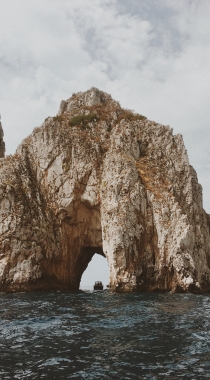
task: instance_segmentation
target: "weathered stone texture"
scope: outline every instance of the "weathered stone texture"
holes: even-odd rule
[[[4,158],[5,154],[5,144],[3,138],[4,135],[2,127],[1,120],[0,121],[0,158]]]
[[[76,94],[66,101],[62,101],[58,115],[54,118],[48,117],[40,128],[35,128],[32,134],[22,142],[14,156],[9,156],[0,162],[0,290],[7,291],[68,288],[78,289],[82,274],[95,252],[105,256],[109,264],[111,288],[116,291],[182,291],[205,292],[210,290],[210,238],[209,234],[210,218],[202,208],[202,189],[197,180],[196,172],[189,164],[186,150],[181,135],[174,136],[170,127],[161,125],[122,109],[116,101],[112,100],[111,96],[94,88],[86,92]]]

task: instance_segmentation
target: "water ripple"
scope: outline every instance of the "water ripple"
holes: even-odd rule
[[[136,379],[188,379],[193,380],[210,378],[210,296],[183,294],[150,294],[146,293],[132,294],[113,294],[105,292],[87,292],[69,293],[65,292],[6,294],[0,294],[1,301],[0,312],[0,378],[5,379],[108,379],[121,379],[125,380]]]

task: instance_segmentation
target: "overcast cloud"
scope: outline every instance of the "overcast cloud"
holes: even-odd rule
[[[209,180],[210,158],[209,142],[210,98],[210,0],[42,0],[0,0],[0,109],[5,136],[7,154],[13,153],[20,141],[31,132],[35,126],[40,125],[47,116],[56,114],[61,100],[69,98],[73,92],[84,91],[94,86],[109,93],[125,107],[132,109],[146,116],[150,119],[171,126],[175,133],[183,133],[191,164],[195,167],[204,192],[204,207],[210,214]]]

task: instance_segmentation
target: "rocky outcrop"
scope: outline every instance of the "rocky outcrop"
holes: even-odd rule
[[[4,158],[5,154],[5,144],[3,140],[3,135],[4,137],[1,121],[1,115],[0,117],[0,158]]]
[[[110,268],[110,286],[113,291],[180,291],[207,292],[210,288],[210,240],[209,231],[210,219],[202,207],[202,189],[197,180],[196,172],[189,164],[187,153],[181,135],[174,135],[171,128],[148,120],[142,116],[123,109],[107,94],[93,88],[86,92],[75,94],[69,99],[62,102],[57,116],[47,118],[41,127],[34,129],[33,133],[22,142],[15,154],[0,161],[0,286],[2,291],[11,291],[49,289],[78,289],[82,275],[95,252],[106,257]]]

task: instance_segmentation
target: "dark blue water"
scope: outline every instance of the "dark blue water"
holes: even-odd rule
[[[0,294],[0,379],[121,379],[125,380],[134,379],[188,379],[193,380],[210,378],[210,296],[184,294],[113,294],[106,292],[90,292],[68,293],[57,292],[45,293]]]

